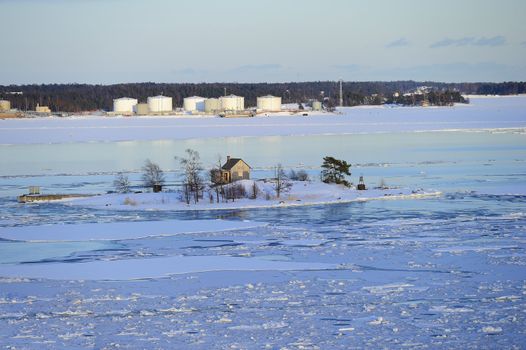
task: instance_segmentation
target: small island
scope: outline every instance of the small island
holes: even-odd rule
[[[383,184],[374,188],[367,188],[361,175],[357,185],[349,181],[351,163],[328,156],[324,158],[319,179],[312,179],[305,170],[291,170],[287,173],[280,164],[275,166],[272,178],[256,179],[250,178],[252,168],[243,159],[228,157],[225,163],[219,162],[217,166],[208,170],[208,181],[201,175],[206,172],[201,165],[198,152],[188,149],[185,157],[178,158],[184,171],[183,180],[176,189],[163,188],[165,176],[159,166],[148,159],[144,165],[142,179],[149,191],[132,191],[128,177],[122,172],[115,177],[114,185],[116,190],[105,194],[82,198],[69,198],[62,200],[66,205],[88,207],[96,209],[129,210],[221,210],[280,207],[289,207],[346,203],[358,201],[425,198],[440,195],[439,191],[428,191],[417,189],[390,187]]]

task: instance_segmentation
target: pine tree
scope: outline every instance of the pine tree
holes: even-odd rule
[[[324,161],[322,165],[323,169],[321,173],[321,178],[324,183],[331,183],[342,184],[350,188],[350,184],[345,178],[346,175],[349,176],[351,175],[350,169],[351,165],[345,161],[336,159],[330,156],[327,156],[323,158]]]

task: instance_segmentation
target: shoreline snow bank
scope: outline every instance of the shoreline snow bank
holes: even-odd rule
[[[251,118],[151,117],[109,117],[93,116],[62,118],[7,119],[0,123],[0,140],[3,145],[98,142],[143,141],[232,137],[247,137],[307,135],[404,132],[452,129],[473,129],[522,128],[526,127],[526,96],[519,97],[473,98],[470,108],[463,106],[429,108],[425,107],[383,107],[365,108],[345,107],[338,109],[338,114],[309,114],[309,116],[260,116]]]
[[[273,183],[263,181],[243,180],[238,182],[245,187],[247,196],[250,196],[254,181],[257,185],[259,194],[256,199],[243,198],[232,201],[217,203],[215,197],[213,204],[207,196],[198,203],[187,204],[181,200],[181,196],[178,192],[151,193],[107,194],[93,197],[63,201],[65,205],[88,207],[94,209],[131,210],[160,211],[165,210],[183,211],[200,210],[231,210],[269,208],[310,206],[348,203],[375,200],[418,199],[439,196],[442,192],[406,189],[372,189],[360,191],[333,184],[327,184],[320,182],[309,182],[293,181],[290,191],[282,194],[280,198],[276,198]]]

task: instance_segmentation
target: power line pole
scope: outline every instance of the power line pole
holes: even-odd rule
[[[343,90],[342,86],[343,80],[341,79],[340,78],[339,95],[339,107],[343,107]]]

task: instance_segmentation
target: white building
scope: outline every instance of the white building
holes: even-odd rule
[[[129,113],[133,113],[138,102],[138,100],[133,98],[123,97],[122,98],[114,99],[113,102],[113,111],[117,113],[124,113],[128,114]]]
[[[162,113],[171,112],[173,111],[172,102],[172,98],[170,97],[159,95],[160,96],[148,97],[147,101],[148,107],[149,112],[154,113]]]
[[[201,97],[197,96],[191,96],[193,97],[188,97],[184,98],[183,105],[185,111],[190,112],[204,112],[205,110],[205,102],[206,98]]]
[[[240,111],[244,110],[244,97],[242,97],[234,95],[230,95],[228,96],[224,96],[220,97],[221,109],[224,111]]]
[[[281,97],[276,97],[271,95],[267,95],[267,96],[258,97],[257,100],[257,109],[258,111],[269,112],[277,112],[281,111],[281,104],[282,100]]]
[[[0,100],[0,111],[9,111],[11,109],[11,105],[10,101],[6,100]]]
[[[312,104],[312,110],[315,111],[321,111],[322,109],[322,103],[319,101],[313,101]]]

